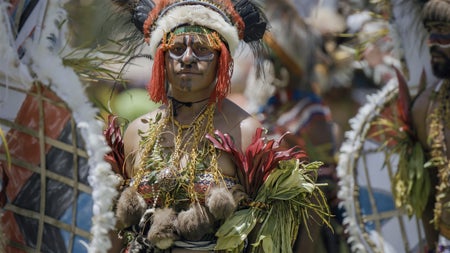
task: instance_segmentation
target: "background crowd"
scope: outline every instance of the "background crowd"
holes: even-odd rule
[[[368,102],[369,96],[382,92],[394,82],[397,88],[398,72],[406,79],[407,91],[392,89],[393,93],[407,94],[408,112],[412,104],[412,99],[423,90],[421,84],[434,84],[441,78],[448,81],[427,92],[414,105],[416,118],[410,119],[409,126],[419,131],[418,139],[427,151],[433,148],[428,139],[428,135],[445,135],[447,132],[429,132],[422,122],[428,122],[427,114],[431,115],[433,110],[423,111],[419,108],[428,108],[428,99],[433,90],[437,95],[441,86],[448,86],[449,66],[438,69],[432,65],[426,42],[426,30],[448,36],[436,37],[436,44],[448,44],[450,29],[448,24],[449,18],[430,15],[429,26],[423,26],[420,10],[427,1],[347,0],[324,0],[320,1],[298,0],[260,0],[261,5],[268,22],[268,31],[261,40],[266,53],[256,60],[251,55],[252,48],[243,43],[236,49],[229,99],[245,110],[238,115],[252,115],[267,131],[269,137],[278,138],[287,132],[292,133],[283,139],[288,146],[300,146],[305,150],[310,160],[324,162],[318,171],[317,183],[324,183],[323,189],[331,214],[329,225],[317,226],[319,218],[311,215],[310,224],[303,224],[299,230],[299,238],[294,245],[294,252],[345,253],[357,250],[352,242],[353,233],[348,229],[349,222],[346,218],[348,205],[341,205],[339,165],[341,148],[346,139],[354,136],[345,135],[352,130],[351,121]],[[122,46],[128,42],[120,40],[125,31],[118,28],[124,20],[112,9],[110,0],[71,0],[64,4],[70,29],[68,41],[71,47],[85,53],[94,51],[105,52],[123,52],[129,56],[125,61],[105,62],[103,66],[109,70],[94,77],[90,76],[82,81],[89,100],[98,111],[99,118],[106,123],[111,113],[127,124],[145,113],[156,111],[163,101],[151,101],[148,96],[147,85],[151,79],[153,61],[148,47],[128,48]],[[441,249],[435,247],[439,236],[430,232],[427,221],[437,219],[433,214],[434,202],[430,201],[422,211],[414,213],[424,219],[421,230],[427,234],[414,243],[410,252],[445,252],[445,242]],[[385,197],[383,204],[389,205],[397,200],[387,179],[380,198]],[[437,171],[431,172],[439,176],[431,179],[434,185],[446,178],[439,166],[446,167],[436,163]],[[403,252],[388,242],[381,243],[384,252]],[[448,164],[445,158],[449,151],[444,149],[444,154],[425,157],[442,159]],[[434,230],[449,231],[444,222]],[[446,25],[436,27],[433,18],[438,19]],[[0,194],[7,178],[3,176],[0,181]],[[7,201],[7,197],[0,195],[0,207]],[[0,110],[7,111],[8,107],[0,100]],[[446,115],[448,108],[442,105],[439,112]],[[79,180],[88,185],[87,173]],[[371,224],[365,223],[365,231],[372,231]],[[380,244],[375,239],[375,245],[367,246],[375,250]],[[58,128],[68,127],[69,123],[63,121]],[[391,218],[381,217],[378,221],[386,222]],[[261,68],[264,74],[258,74],[255,68]],[[440,193],[444,192],[448,185],[444,183]],[[448,8],[449,0],[433,0],[444,2]],[[377,200],[370,199],[372,205],[378,205]],[[393,205],[389,211],[393,212],[398,208]],[[432,196],[437,202],[444,199]],[[19,1],[8,1],[16,6]],[[177,100],[182,100],[183,96],[178,94]],[[86,164],[84,160],[73,163]],[[381,141],[381,147],[389,146]],[[398,240],[409,241],[399,236]],[[0,99],[6,100],[2,93]]]

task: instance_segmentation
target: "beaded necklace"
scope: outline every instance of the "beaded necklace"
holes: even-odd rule
[[[149,123],[149,130],[141,135],[142,138],[140,144],[141,148],[139,169],[131,185],[136,188],[142,187],[151,187],[151,191],[143,198],[152,199],[154,208],[158,203],[165,207],[171,207],[199,201],[205,197],[196,188],[196,180],[206,173],[213,175],[212,184],[217,184],[223,180],[223,176],[218,168],[218,159],[216,151],[212,143],[204,138],[207,133],[212,134],[214,130],[213,119],[215,108],[215,104],[208,104],[203,108],[190,124],[186,125],[182,125],[174,118],[173,109],[173,104],[170,102],[164,116],[158,115],[154,121]],[[172,150],[162,147],[161,144],[163,133],[173,133],[174,139],[174,146]],[[169,131],[170,127],[172,127],[172,131]]]
[[[433,221],[437,230],[439,227],[440,219],[444,204],[443,201],[446,197],[450,184],[449,180],[450,172],[450,164],[447,158],[447,147],[445,141],[445,135],[444,131],[446,124],[450,124],[450,101],[449,97],[450,81],[445,80],[439,90],[436,98],[438,103],[436,107],[430,115],[430,120],[428,141],[431,147],[431,151],[432,163],[438,168],[438,184],[436,187],[437,192],[436,195],[436,201],[434,211],[434,216]]]

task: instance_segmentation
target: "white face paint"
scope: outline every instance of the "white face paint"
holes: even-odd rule
[[[215,82],[217,72],[218,58],[219,52],[211,47],[207,35],[194,33],[192,34],[184,34],[176,35],[168,50],[166,54],[167,77],[174,90],[189,91],[210,90]]]
[[[446,23],[438,22],[429,22],[425,24],[425,26],[429,33],[428,42],[430,50],[431,60],[431,64],[434,75],[439,78],[450,78],[450,24]]]

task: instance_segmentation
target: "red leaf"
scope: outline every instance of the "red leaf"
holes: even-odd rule
[[[124,168],[125,159],[124,152],[124,145],[120,125],[118,121],[118,117],[113,115],[108,115],[108,124],[107,128],[103,132],[107,143],[111,150],[108,154],[106,154],[104,158],[107,162],[111,164],[113,171],[118,174],[127,179],[129,178]]]
[[[234,160],[238,167],[239,171],[244,178],[243,184],[246,191],[253,199],[261,186],[280,161],[292,159],[305,159],[307,154],[298,147],[294,147],[289,149],[281,146],[280,144],[285,135],[276,140],[267,140],[263,135],[264,129],[258,128],[253,138],[252,142],[244,152],[236,148],[230,136],[217,130],[215,133],[215,137],[208,135],[207,137],[214,145],[218,149],[229,153],[233,156]]]
[[[411,97],[409,91],[408,85],[406,80],[402,74],[398,69],[394,67],[397,76],[399,88],[399,93],[397,101],[397,109],[399,113],[399,116],[402,121],[404,130],[409,130],[409,126],[411,125],[411,117],[410,113]]]

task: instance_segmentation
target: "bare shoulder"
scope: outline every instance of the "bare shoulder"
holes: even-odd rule
[[[434,91],[437,85],[436,84],[430,85],[424,90],[417,95],[412,106],[411,111],[412,118],[414,127],[416,131],[419,140],[423,145],[427,146],[427,123],[426,125],[428,115],[430,114],[433,106],[432,103]]]
[[[429,85],[428,87],[418,94],[417,95],[412,106],[412,111],[413,117],[415,116],[421,118],[426,116],[430,102],[432,99],[433,92],[436,88],[437,84],[432,84],[434,85]],[[420,122],[422,121],[421,119]]]
[[[223,132],[230,133],[228,134],[232,135],[237,145],[241,147],[244,151],[249,144],[250,144],[257,129],[263,126],[261,124],[258,120],[236,104],[229,100],[224,100],[222,106],[222,110],[220,114],[222,116],[220,121],[214,125]]]
[[[139,144],[141,137],[139,133],[148,130],[149,122],[155,118],[160,112],[161,114],[162,109],[159,109],[143,115],[130,122],[127,127],[124,133],[123,139],[124,145],[124,153],[126,158],[127,170],[131,169],[135,159],[136,154],[139,149]]]

